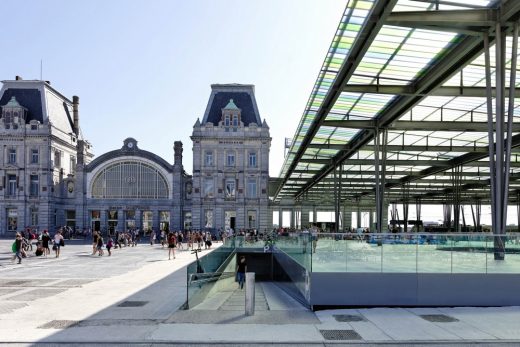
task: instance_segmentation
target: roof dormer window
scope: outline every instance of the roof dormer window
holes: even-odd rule
[[[222,110],[222,120],[224,127],[228,128],[232,126],[232,127],[236,128],[240,126],[240,121],[241,111],[234,102],[231,98],[228,103]]]
[[[10,100],[7,104],[2,106],[2,117],[5,125],[12,125],[10,124],[16,125],[21,124],[25,121],[25,117],[27,109],[19,104],[15,96],[12,96]]]

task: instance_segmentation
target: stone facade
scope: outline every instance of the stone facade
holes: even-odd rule
[[[202,122],[196,121],[191,138],[193,142],[193,178],[192,221],[194,229],[258,229],[262,231],[271,227],[268,210],[269,153],[271,141],[267,124],[261,121],[255,99],[253,86],[231,84],[227,85],[212,85],[212,93]]]
[[[14,81],[4,81],[0,93],[1,116],[0,121],[0,177],[0,234],[10,231],[19,231],[26,227],[45,229],[52,229],[57,226],[75,223],[75,206],[68,189],[73,189],[76,164],[79,159],[88,164],[92,157],[89,143],[84,139],[79,127],[78,105],[80,100],[75,96],[72,102],[53,88],[46,81],[25,81],[18,78]]]
[[[65,225],[81,230],[87,229],[113,232],[136,228],[147,230],[184,230],[189,229],[217,231],[224,228],[265,230],[272,226],[268,195],[269,152],[271,141],[268,124],[260,119],[252,85],[213,85],[207,109],[202,122],[197,120],[192,134],[193,146],[193,177],[185,173],[182,161],[183,144],[176,140],[173,150],[174,165],[152,153],[141,149],[135,139],[127,137],[121,148],[105,153],[93,160],[90,143],[84,138],[79,125],[79,98],[74,96],[72,102],[43,81],[26,81],[18,79],[14,81],[4,81],[0,94],[0,143],[2,150],[0,157],[0,235],[29,228],[54,230]]]

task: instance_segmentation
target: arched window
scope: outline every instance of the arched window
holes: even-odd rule
[[[121,198],[132,198],[147,199],[168,198],[168,185],[166,180],[157,169],[148,164],[137,161],[125,161],[110,165],[100,171],[94,179],[92,186],[92,198],[120,199]]]

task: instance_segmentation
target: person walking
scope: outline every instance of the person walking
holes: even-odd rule
[[[102,248],[103,246],[103,239],[100,235],[97,240],[97,248],[98,256],[102,256],[104,253]]]
[[[243,289],[243,287],[245,280],[245,274],[247,270],[247,265],[246,261],[245,256],[241,256],[237,265],[237,271],[236,269],[237,274],[237,278],[239,287],[239,289]]]
[[[95,254],[97,250],[98,238],[99,240],[100,236],[97,231],[94,231],[93,234],[92,252],[92,255],[96,255]]]
[[[17,257],[18,259],[18,264],[21,264],[22,258],[21,254],[22,246],[22,237],[20,233],[17,233],[12,248],[13,252],[15,253],[12,259],[13,262]]]
[[[111,249],[113,246],[113,239],[110,237],[108,240],[107,245],[106,243],[106,248],[109,256],[111,256]]]
[[[45,256],[50,255],[50,251],[49,244],[51,240],[51,238],[47,230],[44,230],[43,234],[42,235],[42,245],[44,250]]]
[[[60,230],[58,230],[54,236],[54,243],[53,248],[55,251],[56,258],[59,258],[60,254],[60,249],[64,244],[64,239],[62,235]]]
[[[175,259],[175,249],[177,240],[175,234],[172,232],[171,231],[168,235],[168,241],[169,257],[169,261],[171,258],[172,253],[173,255],[173,259]]]

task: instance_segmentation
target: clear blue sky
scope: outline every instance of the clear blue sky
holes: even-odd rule
[[[140,148],[151,151],[173,163],[173,142],[180,139],[184,145],[184,164],[187,172],[192,173],[192,146],[189,137],[196,119],[204,114],[212,83],[255,83],[257,101],[262,118],[266,119],[271,129],[272,143],[270,161],[270,176],[277,176],[283,162],[283,137],[292,137],[346,4],[347,0],[264,0],[252,1],[213,0],[203,1],[143,0],[90,0],[86,1],[54,0],[2,0],[3,17],[2,21],[0,79],[7,80],[19,75],[26,79],[40,79],[40,60],[43,59],[43,80],[50,80],[54,87],[70,98],[74,95],[80,96],[80,121],[83,132],[93,145],[96,156],[120,147],[127,136],[137,138]]]

